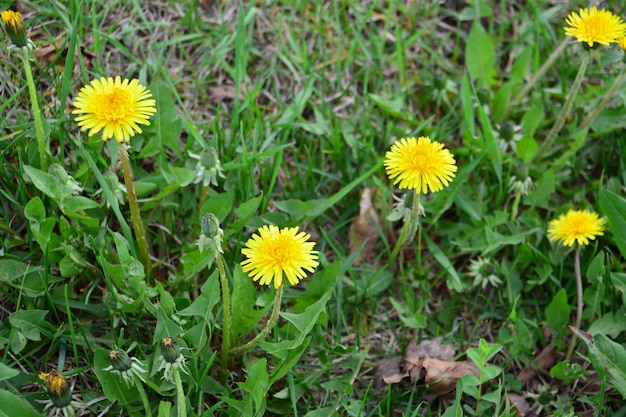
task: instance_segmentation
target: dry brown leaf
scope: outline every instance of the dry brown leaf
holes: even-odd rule
[[[424,378],[424,384],[428,386],[430,391],[438,396],[442,396],[451,392],[455,389],[458,379],[466,375],[473,375],[478,377],[480,373],[477,367],[471,361],[463,361],[451,362],[427,357],[423,359],[422,364],[425,373]],[[411,382],[415,382],[413,379]]]
[[[401,359],[397,357],[395,358],[388,358],[379,360],[375,375],[375,384],[377,388],[381,388],[388,384],[397,383],[401,382],[407,375],[406,372],[402,372],[400,365],[401,365]]]
[[[524,417],[528,414],[530,410],[530,406],[526,401],[525,397],[519,394],[513,393],[507,393],[508,400],[515,408],[520,417]]]
[[[554,348],[550,346],[547,346],[535,357],[534,364],[530,364],[525,367],[516,377],[517,380],[525,384],[534,379],[537,373],[536,369],[549,370],[553,366],[555,362],[554,355]]]
[[[215,104],[222,103],[228,101],[233,101],[235,97],[236,90],[234,85],[224,84],[219,85],[211,86],[208,89],[208,95],[207,100]],[[242,101],[245,99],[246,92],[246,88],[242,86],[239,91],[239,100]]]
[[[62,39],[57,39],[54,43],[43,46],[35,50],[34,54],[38,61],[43,63],[50,64],[64,65],[67,54],[67,42]],[[95,58],[95,55],[85,50],[84,46],[80,46],[80,50],[83,62],[85,66],[90,67],[92,62]],[[74,60],[74,64],[79,66],[79,55],[75,53]]]
[[[431,340],[423,340],[417,347],[420,356],[424,357],[428,356],[429,357],[438,359],[443,360],[448,360],[452,359],[456,355],[456,351],[453,345],[449,344],[442,344],[441,342],[442,340],[440,336],[436,338]]]
[[[355,260],[354,265],[358,266],[363,262],[367,263],[372,261],[376,258],[375,247],[379,239],[379,231],[381,229],[379,216],[373,206],[372,201],[372,188],[368,187],[362,190],[361,197],[359,215],[352,223],[349,236],[350,252],[355,252],[362,243],[363,247],[359,257]]]

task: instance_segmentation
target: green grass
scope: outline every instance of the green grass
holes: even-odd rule
[[[578,43],[571,42],[524,95],[518,95],[562,42],[565,16],[584,5],[577,1],[567,9],[540,0],[517,5],[487,0],[454,9],[453,2],[245,2],[103,2],[70,0],[58,3],[20,1],[28,32],[39,51],[57,42],[59,47],[32,62],[51,163],[60,164],[82,189],[76,194],[42,170],[26,84],[19,58],[0,47],[0,237],[0,319],[0,409],[45,414],[41,401],[49,398],[37,374],[56,368],[67,377],[85,415],[148,415],[140,392],[109,372],[108,352],[116,346],[140,360],[147,371],[142,384],[152,416],[180,414],[176,384],[161,379],[159,343],[163,337],[174,337],[187,363],[180,380],[188,415],[211,416],[245,415],[348,416],[512,415],[509,394],[519,394],[538,415],[623,415],[624,321],[626,230],[624,108],[625,87],[620,84],[603,109],[584,130],[578,127],[606,95],[624,67],[624,54],[616,45],[598,50],[598,59],[592,59],[565,125],[541,158],[534,156],[560,113],[585,51]],[[231,346],[242,345],[263,329],[274,301],[274,289],[255,285],[241,270],[241,249],[255,229],[267,224],[299,228],[311,234],[321,258],[318,271],[298,286],[284,288],[281,318],[265,342],[243,355],[231,357],[226,383],[220,383],[223,308],[214,257],[197,249],[201,217],[215,213],[224,231],[223,248],[232,306]],[[70,111],[77,92],[93,78],[119,75],[140,80],[155,95],[157,112],[143,133],[132,138],[130,155],[138,199],[152,257],[151,276],[146,277],[139,261],[116,143],[80,132]],[[454,153],[459,169],[449,188],[420,198],[427,216],[420,218],[420,234],[391,265],[389,259],[404,222],[387,220],[402,193],[386,177],[382,162],[393,141],[408,136],[429,136]],[[419,380],[384,385],[377,373],[381,359],[403,357],[409,345],[438,337],[455,348],[455,360],[473,360],[482,374],[453,381],[449,395],[436,396]],[[547,240],[547,223],[572,208],[593,210],[608,218],[607,231],[580,252],[585,298],[581,329],[597,336],[589,343],[577,342],[568,375],[550,367],[565,359],[572,340],[577,298],[573,252]],[[197,155],[208,146],[216,149],[225,175],[207,189],[193,182]],[[381,221],[366,221],[374,249],[352,243],[364,188],[372,190],[371,206]],[[551,346],[553,361],[528,381],[515,380],[524,367],[535,368],[539,352]],[[488,261],[481,274],[498,276],[501,284],[474,285],[470,265],[481,258]],[[531,178],[530,192],[517,198],[509,183]],[[604,6],[626,17],[618,1]]]

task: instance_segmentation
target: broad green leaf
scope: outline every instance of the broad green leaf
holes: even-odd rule
[[[184,330],[167,315],[163,308],[159,305],[156,306],[157,314],[157,321],[153,336],[152,345],[157,346],[163,338],[168,337],[175,338],[184,334]]]
[[[172,403],[168,401],[160,401],[158,411],[157,417],[170,417],[172,413],[171,414]]]
[[[626,257],[626,199],[608,190],[600,190],[600,205],[605,215],[607,216],[610,229],[618,247],[623,257]]]
[[[306,217],[315,217],[322,213],[326,205],[327,199],[322,199],[303,201],[296,199],[290,199],[292,200],[278,201],[274,202],[274,204],[278,209],[287,213],[290,215],[292,221],[299,221]]]
[[[72,194],[73,190],[69,187],[61,183],[57,177],[41,170],[27,165],[23,165],[24,170],[35,186],[37,188],[45,194],[58,202]]]
[[[376,105],[387,114],[391,116],[396,117],[403,119],[408,120],[414,119],[414,115],[408,112],[404,111],[406,104],[404,98],[401,96],[397,96],[391,99],[378,95],[370,93],[368,96],[372,101]]]
[[[98,203],[86,197],[80,196],[71,196],[62,200],[62,206],[64,210],[67,209],[71,210],[73,213],[77,213],[83,210],[91,209],[100,207]]]
[[[141,401],[137,388],[133,385],[127,385],[119,374],[115,374],[105,369],[111,365],[109,357],[109,351],[102,349],[96,349],[94,355],[94,364],[93,368],[104,394],[109,401],[116,401],[123,405]]]
[[[212,310],[221,298],[220,293],[220,289],[218,271],[216,270],[209,276],[201,288],[201,295],[195,299],[191,305],[177,313],[181,316],[196,316],[208,318],[212,315]]]
[[[235,193],[234,189],[230,189],[225,193],[217,194],[210,196],[204,204],[201,209],[201,214],[209,213],[213,213],[217,217],[221,223],[225,221],[228,215],[232,212],[234,203]]]
[[[24,214],[27,219],[35,222],[40,223],[44,221],[46,217],[46,211],[43,202],[40,197],[34,197],[28,202],[24,208]]]
[[[182,157],[179,147],[182,130],[182,123],[178,115],[171,91],[167,85],[160,81],[155,81],[150,85],[150,89],[156,102],[157,111],[152,118],[151,125],[145,128],[147,141],[137,158],[142,159],[150,156],[154,156],[164,152],[166,147],[172,151],[180,158]]]
[[[609,375],[609,383],[620,392],[623,398],[626,398],[626,350],[623,345],[617,343],[609,339],[606,335],[599,333],[593,337],[593,343],[597,349],[597,355],[602,365],[607,371]]]
[[[622,295],[622,303],[626,305],[626,273],[612,272],[610,274],[610,279],[612,284]]]
[[[0,381],[4,381],[5,380],[10,379],[20,374],[20,371],[19,371],[8,366],[3,363],[0,363]]]
[[[485,88],[489,89],[493,86],[497,74],[495,66],[496,62],[495,50],[493,41],[489,35],[483,28],[477,19],[473,24],[468,38],[466,44],[466,49],[465,53],[467,69],[472,80],[476,83],[477,89]]]
[[[536,183],[535,187],[528,196],[524,198],[524,204],[531,206],[535,206],[548,209],[552,201],[552,196],[555,190],[555,178],[553,170],[548,169]]]
[[[463,292],[463,287],[462,282],[460,277],[457,273],[454,267],[449,259],[443,252],[435,242],[430,239],[427,235],[424,235],[425,240],[429,249],[431,253],[439,263],[444,270],[448,273],[448,277],[446,281],[447,287],[451,290],[458,292]]]
[[[176,184],[181,187],[185,187],[191,183],[195,179],[196,175],[195,171],[186,168],[169,165],[168,167],[169,171],[163,170],[163,174],[168,182],[168,183],[172,184]]]
[[[543,120],[544,116],[544,109],[542,103],[538,102],[527,111],[524,115],[522,119],[522,132],[526,135],[533,136],[536,130],[539,126]]]
[[[626,317],[623,306],[617,313],[609,312],[607,313],[591,324],[588,330],[589,333],[593,335],[600,333],[604,334],[613,338],[617,338],[622,332],[626,331]]]
[[[566,289],[561,288],[546,309],[546,318],[551,327],[556,331],[562,334],[565,334],[566,327],[569,322],[571,309],[568,303]]]
[[[48,332],[53,330],[52,324],[45,320],[45,316],[48,314],[48,310],[38,310],[34,309],[32,310],[22,310],[12,313],[9,317],[9,321],[13,328],[18,329],[24,336],[30,340],[35,341],[41,340],[41,332]]]
[[[537,141],[531,136],[526,135],[522,137],[517,144],[517,151],[518,157],[525,163],[529,163],[534,156],[539,146]]]
[[[45,286],[43,278],[43,267],[30,265],[19,261],[8,259],[0,259],[0,283],[4,283],[24,291],[24,294],[30,297],[37,297],[43,294]]]
[[[580,364],[576,363],[571,363],[566,360],[558,363],[552,367],[550,371],[550,375],[562,381],[571,382],[585,375],[587,372]]]
[[[243,272],[240,265],[236,265],[233,276],[233,286],[231,300],[231,330],[232,340],[236,341],[239,336],[247,333],[257,325],[264,312],[263,310],[254,309],[255,299],[256,285],[248,275]]]
[[[277,355],[280,359],[279,364],[274,370],[270,379],[270,384],[273,385],[277,381],[282,378],[299,362],[301,357],[309,345],[312,338],[311,336],[307,336],[302,342],[301,344],[287,351],[283,351],[281,354]]]
[[[258,344],[268,353],[274,355],[280,355],[282,352],[294,349],[301,345],[316,324],[320,315],[325,309],[326,305],[334,290],[334,285],[315,303],[310,306],[302,313],[297,314],[291,313],[280,313],[282,317],[289,321],[295,328],[296,338],[275,343],[261,342]]]
[[[253,416],[263,416],[265,412],[267,392],[270,386],[267,371],[267,359],[263,358],[254,363],[247,372],[247,377],[245,382],[238,383],[238,386],[248,392],[254,403],[254,408],[255,410]]]
[[[43,417],[43,415],[38,413],[28,404],[21,398],[13,393],[0,388],[0,417]]]

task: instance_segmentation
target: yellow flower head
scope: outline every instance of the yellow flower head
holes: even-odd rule
[[[626,36],[626,23],[618,16],[607,10],[598,10],[596,6],[589,9],[585,8],[581,8],[579,13],[573,12],[567,17],[566,22],[569,26],[565,28],[565,35],[575,37],[578,42],[587,43],[589,47],[593,47],[595,42],[607,46],[616,41],[620,38]]]
[[[149,119],[156,111],[155,102],[150,91],[135,79],[129,81],[118,76],[114,79],[111,77],[98,79],[83,87],[76,98],[74,105],[76,109],[71,113],[79,115],[76,120],[82,131],[89,129],[90,136],[102,131],[102,140],[106,141],[113,136],[119,142],[128,142],[133,135],[143,132],[139,125],[150,125]]]
[[[616,41],[622,50],[626,51],[626,36],[624,36],[620,38]]]
[[[548,229],[548,237],[550,241],[561,241],[563,245],[570,247],[576,243],[580,245],[588,245],[590,240],[594,240],[596,236],[603,236],[605,219],[599,217],[597,213],[592,212],[585,210],[569,210],[567,213],[550,222]]]
[[[318,251],[314,251],[315,242],[308,242],[310,235],[303,232],[298,233],[298,227],[279,229],[276,225],[262,226],[246,243],[246,247],[242,249],[242,254],[248,257],[241,264],[244,272],[248,273],[251,278],[263,285],[268,285],[273,281],[276,289],[282,285],[284,275],[293,286],[306,277],[304,270],[311,272],[318,266]]]
[[[27,46],[27,39],[25,30],[23,25],[22,16],[20,12],[10,10],[6,10],[1,13],[2,22],[7,33],[13,44],[19,47]]]
[[[401,139],[395,142],[386,154],[384,163],[387,174],[394,184],[399,183],[399,189],[414,189],[424,194],[439,191],[448,186],[455,176],[457,169],[454,157],[441,143],[431,141],[430,137],[422,137],[416,138],[412,137]]]

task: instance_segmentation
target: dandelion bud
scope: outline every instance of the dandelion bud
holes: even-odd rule
[[[161,340],[159,347],[162,355],[165,361],[169,363],[174,363],[178,361],[181,356],[180,349],[174,339],[170,337],[166,337]]]
[[[219,221],[216,216],[212,213],[206,213],[203,217],[201,223],[201,230],[203,234],[210,238],[217,236],[221,230]]]
[[[72,393],[66,379],[63,374],[59,373],[53,368],[50,373],[40,373],[39,377],[44,383],[52,404],[58,408],[63,408],[70,405],[72,398]]]
[[[215,149],[211,147],[207,147],[198,155],[191,153],[188,154],[193,158],[198,160],[196,167],[196,178],[194,179],[194,183],[202,182],[205,187],[211,185],[216,186],[218,185],[217,180],[218,177],[224,178],[224,176],[221,167],[221,163],[218,157],[218,155]]]
[[[14,45],[20,48],[28,45],[28,42],[25,29],[23,25],[22,17],[20,12],[10,10],[6,10],[1,13],[2,20],[5,30],[11,41]]]
[[[130,359],[127,353],[120,349],[114,349],[109,352],[109,359],[111,363],[114,370],[122,372],[131,369],[132,364]]]
[[[223,250],[221,246],[223,235],[223,231],[220,227],[219,221],[215,215],[211,213],[206,213],[201,220],[201,234],[196,243],[201,253],[205,247],[213,251],[216,257],[219,253],[223,253]]]
[[[509,123],[503,123],[500,129],[499,134],[501,138],[508,142],[512,142],[514,135],[514,131],[513,126]]]

